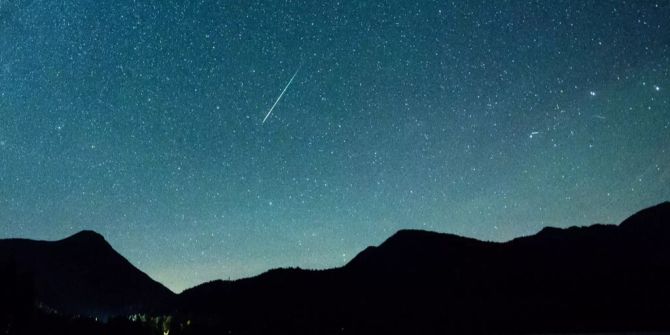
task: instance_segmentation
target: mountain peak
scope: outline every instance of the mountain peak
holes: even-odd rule
[[[90,230],[83,230],[76,233],[62,240],[62,242],[65,242],[69,244],[73,243],[79,245],[83,244],[86,245],[108,245],[108,244],[104,237],[100,234],[94,231]]]
[[[661,230],[662,231],[670,230],[670,202],[666,201],[651,207],[641,210],[624,220],[619,226],[625,229],[646,230],[651,229],[655,231]]]
[[[544,226],[536,235],[536,236],[540,236],[547,237],[547,236],[554,237],[558,236],[564,232],[564,229],[558,228],[559,227],[548,226]]]
[[[96,239],[100,240],[100,239],[104,240],[104,237],[100,234],[92,230],[83,230],[74,234],[67,238],[68,239]]]
[[[387,240],[410,239],[421,238],[423,237],[440,235],[440,233],[423,230],[417,229],[400,229]]]
[[[444,233],[434,232],[416,229],[404,229],[398,231],[377,247],[369,247],[352,259],[346,266],[356,268],[366,267],[370,269],[378,269],[391,270],[404,269],[404,271],[411,271],[418,268],[430,268],[436,264],[440,264],[446,260],[456,260],[460,257],[467,254],[474,249],[488,244],[471,238]]]
[[[425,247],[427,245],[450,243],[460,245],[464,243],[468,243],[473,241],[480,242],[471,238],[456,235],[447,233],[443,233],[416,229],[403,229],[398,231],[381,244],[380,247],[408,247],[413,246],[419,248]]]
[[[89,230],[85,230],[58,241],[10,240],[0,240],[0,254],[13,254],[20,269],[34,276],[37,299],[45,305],[64,313],[71,313],[105,318],[114,315],[122,315],[155,310],[163,307],[160,303],[169,303],[174,294],[161,284],[155,281],[134,266],[114,249],[99,233]]]

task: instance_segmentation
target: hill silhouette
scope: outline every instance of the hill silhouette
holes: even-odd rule
[[[369,247],[342,268],[319,271],[293,269],[273,270],[257,277],[233,281],[214,281],[185,291],[179,297],[180,312],[198,321],[208,331],[254,333],[280,332],[289,333],[391,333],[501,333],[647,331],[670,330],[670,319],[665,315],[670,307],[670,204],[666,202],[635,214],[619,225],[596,225],[588,227],[546,228],[537,234],[503,243],[484,242],[454,235],[412,230],[401,230],[377,247]]]
[[[63,333],[154,334],[170,330],[170,334],[336,334],[552,333],[625,332],[670,331],[670,285],[670,203],[666,202],[634,214],[619,225],[595,225],[587,227],[545,228],[537,234],[502,243],[488,242],[447,234],[416,230],[401,230],[378,246],[368,247],[343,267],[325,270],[274,269],[255,277],[231,281],[212,281],[187,290],[176,296],[128,263],[97,233],[85,231],[60,241],[0,240],[0,256],[12,255],[12,261],[0,264],[11,276],[2,276],[2,295],[8,303],[0,304],[0,321],[7,323],[32,320],[16,310],[31,310],[29,300],[34,299],[64,313],[98,315],[121,315],[139,312],[160,312],[170,316],[138,322],[123,319],[104,324],[88,321],[73,324],[56,316],[40,316],[38,320],[47,320]]]
[[[136,268],[113,249],[100,234],[90,231],[83,231],[59,241],[37,241],[22,239],[12,239],[0,240],[0,255],[13,265],[17,272],[30,277],[34,285],[34,298],[45,308],[68,314],[84,315],[102,318],[117,315],[122,315],[146,311],[158,310],[165,307],[175,297],[171,291]]]

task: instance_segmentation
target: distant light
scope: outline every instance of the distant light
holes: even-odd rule
[[[592,96],[596,96],[596,92],[595,91],[591,91],[588,93]]]
[[[658,85],[654,85],[654,90],[656,91],[660,91],[660,87]]]

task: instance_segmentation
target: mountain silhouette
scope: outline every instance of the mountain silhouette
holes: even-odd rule
[[[368,334],[527,333],[651,332],[670,330],[670,226],[670,203],[666,202],[636,213],[618,225],[598,224],[586,227],[545,228],[536,234],[501,243],[481,241],[454,235],[417,230],[400,230],[380,245],[366,248],[343,267],[325,270],[275,269],[254,277],[231,281],[218,280],[202,284],[176,295],[137,269],[121,256],[97,232],[83,231],[63,240],[51,242],[16,239],[0,240],[0,256],[11,260],[0,264],[0,269],[14,274],[1,276],[0,294],[11,302],[0,304],[0,325],[19,322],[30,323],[30,300],[34,299],[51,309],[67,314],[80,314],[101,317],[139,313],[169,314],[161,319],[143,319],[144,324],[119,318],[107,325],[83,321],[74,324],[57,316],[38,314],[43,330],[56,327],[60,333],[154,334],[169,330],[170,334]]]
[[[64,239],[57,241],[38,241],[23,239],[10,239],[0,240],[0,257],[10,258],[19,272],[29,275],[34,283],[35,299],[45,307],[65,314],[85,315],[103,318],[116,315],[122,315],[145,311],[159,310],[168,304],[175,296],[171,291],[136,268],[113,249],[101,235],[92,231],[83,231]]]
[[[636,213],[619,225],[594,225],[589,227],[545,228],[536,235],[518,238],[504,243],[485,242],[453,235],[414,230],[401,230],[377,247],[369,247],[341,268],[318,271],[295,269],[273,270],[256,277],[233,281],[213,281],[185,291],[179,296],[179,312],[204,326],[204,332],[260,333],[383,333],[387,334],[424,333],[516,333],[642,331],[670,330],[670,320],[666,314],[670,307],[670,203],[666,202]]]

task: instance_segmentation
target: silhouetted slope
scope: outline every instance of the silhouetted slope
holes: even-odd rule
[[[216,281],[187,290],[180,295],[180,313],[192,318],[202,331],[261,333],[273,332],[288,333],[443,333],[447,332],[488,333],[626,331],[670,330],[670,320],[666,314],[670,306],[670,204],[664,203],[635,214],[618,226],[600,225],[562,229],[546,228],[537,234],[503,243],[484,242],[452,235],[409,230],[399,232],[377,247],[368,247],[343,268],[322,271],[274,270],[257,277],[230,282]]]
[[[22,239],[14,239],[0,240],[0,255],[13,259],[19,271],[31,274],[34,281],[36,299],[49,307],[65,313],[80,314],[102,317],[157,309],[167,306],[175,294],[136,268],[110,246],[101,235],[91,231],[83,231],[60,241],[37,241]]]
[[[452,266],[461,265],[478,260],[485,253],[489,252],[490,247],[494,244],[460,236],[417,230],[401,230],[377,247],[369,247],[352,259],[345,267],[362,271],[401,272],[414,272],[435,269],[436,261],[443,262],[449,262]]]
[[[82,232],[61,241],[0,240],[0,266],[3,270],[0,311],[0,323],[11,326],[7,320],[31,313],[26,301],[33,297],[60,311],[102,316],[174,307],[173,316],[192,334],[232,333],[253,334],[410,334],[477,333],[544,333],[648,331],[670,331],[670,320],[666,315],[670,307],[670,203],[663,203],[636,213],[619,225],[594,225],[589,227],[545,228],[537,234],[502,243],[485,242],[453,235],[414,230],[401,230],[379,246],[369,247],[341,268],[319,271],[295,269],[275,269],[255,277],[233,281],[214,281],[186,290],[172,301],[173,294],[134,267],[112,249],[101,236],[93,232]],[[106,326],[81,324],[76,327],[103,331]],[[54,325],[68,321],[53,315]],[[18,313],[14,305],[26,311]],[[35,282],[34,295],[30,283]]]

